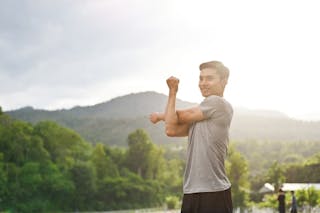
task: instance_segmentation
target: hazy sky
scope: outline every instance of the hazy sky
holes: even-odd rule
[[[156,91],[167,95],[166,78],[173,75],[180,78],[179,98],[187,101],[198,102],[202,100],[198,87],[199,63],[211,60],[221,60],[232,72],[224,95],[233,105],[254,109],[278,110],[296,118],[320,118],[320,79],[320,34],[319,25],[320,15],[317,1],[273,0],[263,1],[255,0],[213,1],[163,0],[159,1],[145,0],[54,0],[50,1],[28,0],[23,1],[0,0],[0,105],[5,111],[26,106],[45,109],[71,108],[76,105],[91,105],[109,100],[120,95],[145,91]]]

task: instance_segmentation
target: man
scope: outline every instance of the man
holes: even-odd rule
[[[291,201],[291,208],[290,213],[297,213],[297,203],[295,195],[295,192],[293,191],[291,191],[292,200]]]
[[[165,120],[166,134],[171,137],[184,136],[188,136],[187,161],[185,171],[183,189],[184,193],[181,212],[184,213],[198,212],[203,213],[232,213],[231,185],[226,175],[224,162],[227,155],[227,147],[229,139],[229,129],[232,118],[233,112],[232,106],[223,98],[224,89],[228,81],[229,71],[220,61],[213,61],[200,64],[200,70],[199,87],[203,97],[205,98],[199,106],[184,110],[176,110],[175,105],[178,89],[179,79],[173,77],[167,78],[167,84],[169,88],[169,95],[165,113],[152,113],[149,120],[154,123]]]
[[[285,192],[280,188],[278,192],[278,199],[277,197],[278,203],[278,207],[279,213],[285,213]]]

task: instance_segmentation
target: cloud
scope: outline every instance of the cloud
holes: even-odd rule
[[[157,4],[146,3],[139,6],[140,1],[135,1],[123,3],[119,1],[43,1],[39,2],[31,1],[3,1],[0,10],[0,55],[1,59],[0,66],[0,104],[10,109],[27,105],[33,105],[46,108],[51,108],[55,106],[62,106],[62,103],[73,103],[80,100],[79,93],[85,100],[90,100],[87,93],[97,94],[97,85],[111,85],[120,84],[114,82],[128,81],[131,77],[143,72],[143,66],[147,66],[155,56],[153,46],[162,45],[157,42],[157,35],[162,33],[156,22],[161,22],[161,18],[158,18],[157,10],[152,10]],[[144,20],[147,14],[151,15],[148,20]],[[84,100],[83,104],[89,102]]]
[[[120,95],[141,90],[154,90],[166,93],[165,77],[175,75],[181,78],[180,98],[191,100],[200,100],[196,86],[197,82],[198,66],[201,62],[216,59],[221,60],[232,69],[231,76],[228,87],[227,93],[237,104],[286,110],[292,110],[296,100],[293,94],[306,94],[304,102],[311,106],[318,106],[314,100],[315,94],[319,89],[316,82],[315,71],[319,69],[318,59],[320,44],[318,39],[320,32],[316,26],[319,14],[313,2],[303,3],[284,1],[257,2],[248,0],[239,2],[235,1],[196,1],[169,0],[159,1],[135,0],[120,1],[116,0],[42,1],[26,0],[18,1],[2,0],[0,10],[0,104],[5,110],[30,105],[43,108],[66,107],[77,105],[93,104]],[[309,78],[309,83],[300,83],[303,75]]]

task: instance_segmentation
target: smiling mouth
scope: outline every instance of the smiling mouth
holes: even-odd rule
[[[208,92],[210,90],[206,89],[201,89],[201,92]]]

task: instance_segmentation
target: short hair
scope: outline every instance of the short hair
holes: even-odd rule
[[[215,69],[217,73],[220,77],[222,79],[227,79],[228,81],[229,75],[229,70],[222,62],[218,61],[208,61],[210,62],[201,63],[199,67],[200,71],[206,68],[210,68]]]

